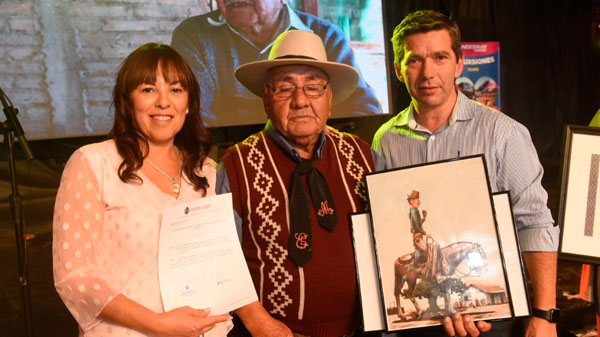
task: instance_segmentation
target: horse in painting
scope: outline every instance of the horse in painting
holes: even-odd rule
[[[394,293],[399,317],[405,321],[406,316],[402,307],[400,297],[401,291],[406,283],[408,286],[407,297],[411,300],[416,310],[418,319],[422,316],[423,310],[415,299],[414,294],[418,279],[425,280],[436,280],[437,275],[427,276],[426,265],[418,262],[414,252],[399,257],[394,263],[394,272],[395,278]],[[445,276],[446,279],[454,275],[458,266],[473,253],[477,254],[477,258],[485,261],[485,253],[481,244],[470,242],[457,242],[441,248],[450,268],[449,272]],[[445,280],[440,283],[444,296],[445,310],[451,314],[452,309],[450,303],[450,283]]]

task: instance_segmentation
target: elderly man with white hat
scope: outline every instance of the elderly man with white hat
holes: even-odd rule
[[[348,214],[364,211],[367,201],[363,175],[383,167],[383,163],[364,141],[353,135],[327,130],[327,122],[333,104],[349,96],[356,86],[359,76],[355,68],[336,62],[329,62],[321,38],[311,32],[292,30],[281,34],[277,39],[267,60],[245,64],[236,70],[236,78],[256,95],[262,97],[268,121],[264,129],[226,150],[218,175],[217,190],[223,193],[231,191],[243,249],[260,301],[240,309],[236,313],[253,336],[312,336],[335,337],[355,334],[361,321],[355,266]]]

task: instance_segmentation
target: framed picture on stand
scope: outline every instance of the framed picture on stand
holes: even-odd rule
[[[594,264],[600,264],[600,203],[599,191],[600,155],[600,128],[570,125],[566,125],[565,130],[563,160],[561,172],[561,182],[559,210],[559,224],[561,228],[561,234],[559,248],[559,258]]]

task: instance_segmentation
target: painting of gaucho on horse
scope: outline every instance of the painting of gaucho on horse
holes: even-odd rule
[[[453,313],[456,309],[463,312],[466,308],[462,306],[463,298],[459,293],[470,288],[461,281],[461,277],[478,275],[484,270],[486,262],[486,255],[482,246],[476,242],[455,242],[442,248],[431,233],[427,233],[423,226],[428,212],[419,210],[420,202],[420,191],[413,190],[408,196],[410,229],[413,239],[414,251],[401,256],[394,262],[394,295],[396,303],[398,317],[403,321],[408,320],[433,319],[442,317]],[[401,297],[408,299],[414,304],[415,311],[408,314],[402,304]],[[423,308],[416,299],[416,297],[426,297],[428,302],[427,308]],[[443,297],[443,310],[438,306],[437,302],[438,296]],[[458,299],[453,306],[451,293],[458,293]],[[456,269],[460,266],[465,270]],[[472,303],[471,308],[477,307]],[[457,307],[456,303],[462,303]]]
[[[385,314],[386,328],[391,331],[441,325],[444,317],[454,312],[469,313],[474,320],[511,318],[510,290],[507,285],[507,275],[503,263],[491,194],[483,156],[473,156],[406,167],[366,175],[378,277]]]

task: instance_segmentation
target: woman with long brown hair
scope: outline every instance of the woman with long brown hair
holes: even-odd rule
[[[200,120],[199,87],[193,72],[181,57],[171,47],[149,42],[137,49],[125,59],[118,73],[113,93],[113,101],[115,116],[110,140],[85,146],[77,150],[68,161],[63,174],[55,205],[53,249],[55,287],[58,293],[79,324],[81,336],[198,336],[216,327],[209,333],[224,336],[231,326],[229,315],[209,316],[209,310],[182,307],[164,313],[159,287],[157,267],[159,229],[163,209],[175,204],[215,194],[215,163],[207,157],[210,146],[210,136]]]

